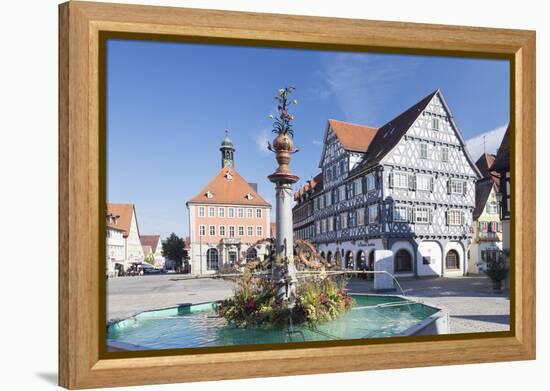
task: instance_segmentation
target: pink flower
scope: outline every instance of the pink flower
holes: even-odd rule
[[[256,304],[253,298],[249,298],[246,303],[244,308],[250,312],[257,310],[256,309]]]

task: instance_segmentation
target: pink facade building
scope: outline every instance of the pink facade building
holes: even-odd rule
[[[187,202],[189,215],[190,253],[191,273],[199,275],[216,273],[224,265],[231,265],[241,260],[263,259],[266,254],[266,245],[257,243],[270,236],[270,218],[271,205],[258,194],[256,184],[248,183],[236,170],[234,166],[234,155],[235,149],[227,134],[220,148],[222,159],[222,168],[206,186],[194,197]]]

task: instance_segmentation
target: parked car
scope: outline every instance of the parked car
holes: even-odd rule
[[[152,265],[148,263],[144,262],[137,266],[138,270],[138,274],[140,275],[159,274],[161,273],[161,270],[156,268]]]

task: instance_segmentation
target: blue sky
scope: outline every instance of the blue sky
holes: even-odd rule
[[[275,114],[275,93],[279,88],[291,85],[297,87],[294,96],[300,103],[292,108],[295,115],[295,144],[302,150],[293,156],[291,168],[301,179],[300,184],[316,175],[322,147],[322,138],[327,119],[332,118],[379,127],[437,88],[441,89],[474,158],[483,153],[483,135],[487,152],[496,152],[509,119],[509,65],[507,61],[306,50],[170,43],[146,41],[109,40],[107,47],[107,196],[108,202],[131,202],[135,204],[141,234],[160,234],[163,238],[173,231],[182,236],[188,235],[187,200],[195,195],[221,168],[219,146],[227,128],[237,150],[235,156],[236,169],[250,182],[256,182],[263,197],[274,205],[273,186],[265,177],[274,171],[276,164],[272,154],[265,149],[266,141],[272,139],[270,114]]]

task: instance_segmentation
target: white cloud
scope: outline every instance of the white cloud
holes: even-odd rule
[[[466,141],[466,145],[471,157],[476,161],[484,152],[489,153],[496,154],[497,150],[500,145],[505,132],[508,125],[504,125],[488,131],[487,131],[467,140]]]
[[[317,146],[323,145],[323,142],[320,140],[314,139],[313,141],[312,139],[312,144],[315,145],[319,145]]]
[[[324,58],[324,70],[322,78],[327,87],[334,95],[347,120],[375,126],[381,121],[387,120],[387,118],[380,118],[383,106],[388,104],[391,100],[393,95],[398,89],[392,88],[392,84],[401,82],[416,72],[417,62],[413,59],[402,60],[398,62],[389,62],[380,55],[368,54],[344,53],[336,56],[332,55]]]

